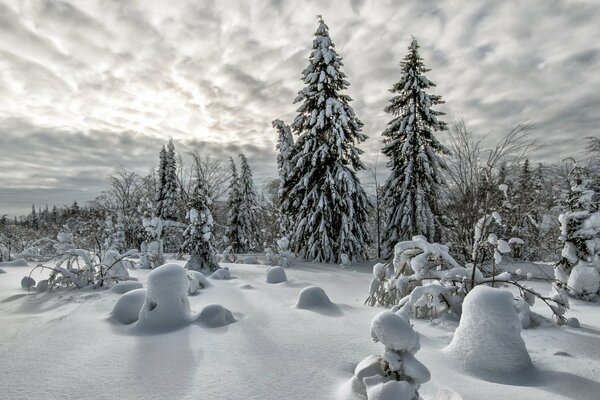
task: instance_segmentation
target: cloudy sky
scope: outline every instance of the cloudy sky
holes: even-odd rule
[[[583,137],[598,134],[600,103],[600,7],[597,0],[482,1],[336,1],[326,6],[323,1],[158,1],[80,0],[69,2],[51,0],[19,1],[0,0],[0,213],[26,213],[33,203],[44,206],[90,200],[105,187],[107,175],[118,165],[144,173],[156,164],[159,148],[171,136],[182,154],[194,149],[213,157],[225,158],[243,152],[247,154],[259,183],[269,176],[276,176],[274,146],[276,135],[270,125],[273,118],[292,120],[296,106],[291,103],[301,87],[300,74],[307,63],[318,13],[325,18],[351,84],[348,93],[370,139],[362,145],[367,163],[373,161],[380,147],[380,133],[389,118],[382,111],[389,97],[388,89],[399,77],[398,61],[404,56],[412,34],[419,40],[426,63],[432,70],[427,77],[438,84],[436,92],[447,101],[441,108],[451,118],[459,113],[480,134],[500,135],[522,120],[536,122],[535,139],[546,146],[536,155],[540,161],[557,161],[569,155],[582,157]]]

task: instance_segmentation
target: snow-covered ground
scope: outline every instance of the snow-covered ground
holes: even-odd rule
[[[120,295],[110,290],[66,290],[30,295],[21,288],[20,281],[31,267],[2,266],[6,273],[0,275],[0,399],[7,399],[335,399],[351,398],[346,389],[356,365],[367,356],[381,352],[381,345],[370,341],[371,318],[384,310],[363,305],[371,278],[370,264],[341,270],[338,266],[302,263],[286,269],[287,281],[276,284],[266,283],[267,265],[226,264],[234,278],[230,280],[210,280],[212,285],[189,298],[192,311],[199,314],[208,304],[219,304],[232,311],[236,322],[217,328],[195,322],[184,328],[169,333],[150,335],[112,321],[110,314]],[[457,323],[449,321],[410,320],[421,337],[421,348],[417,357],[430,369],[432,379],[420,388],[423,399],[582,399],[597,400],[600,396],[600,304],[572,300],[569,316],[578,318],[583,326],[579,329],[549,324],[523,331],[522,335],[536,370],[498,383],[464,372],[443,349],[451,342]],[[308,309],[295,307],[300,292],[307,286],[320,286],[334,304]],[[548,272],[548,266],[516,265],[511,268],[542,275]],[[146,288],[149,270],[131,271]],[[534,310],[549,318],[550,312],[539,301]],[[534,280],[531,285],[545,293],[547,284]]]

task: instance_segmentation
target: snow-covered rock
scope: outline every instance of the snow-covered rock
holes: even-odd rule
[[[147,290],[139,288],[128,291],[120,296],[115,305],[111,314],[112,319],[122,324],[128,325],[138,321],[140,311],[146,300]]]
[[[111,288],[110,291],[119,294],[124,294],[128,292],[134,290],[143,288],[143,284],[139,282],[135,281],[124,281],[118,283]]]
[[[28,276],[26,276],[22,278],[21,282],[21,286],[23,289],[30,290],[34,288],[36,283],[36,281],[32,278]]]
[[[507,290],[478,285],[468,293],[463,304],[463,311],[459,325],[455,332],[453,339],[446,351],[462,364],[468,371],[479,373],[488,373],[495,376],[505,376],[518,373],[531,368],[533,365],[520,333],[522,325],[515,309],[513,295]]]
[[[202,325],[209,328],[214,328],[224,326],[236,322],[236,320],[231,311],[219,304],[210,304],[205,307],[199,314],[196,321]]]
[[[226,280],[231,279],[231,274],[228,268],[227,267],[225,268],[221,268],[212,273],[209,277],[210,279],[221,280]]]
[[[266,282],[269,283],[274,284],[281,283],[287,281],[287,277],[286,274],[285,269],[279,266],[275,266],[270,268],[267,270],[266,278]]]
[[[333,304],[330,300],[326,293],[322,288],[314,286],[310,286],[305,288],[301,291],[299,295],[296,303],[294,307],[301,309],[311,309],[330,306]]]
[[[150,272],[148,276],[147,289],[147,295],[144,304],[139,313],[138,327],[144,330],[165,330],[175,328],[189,323],[192,318],[188,296],[189,281],[186,270],[180,265],[173,263],[169,263],[161,266]]]

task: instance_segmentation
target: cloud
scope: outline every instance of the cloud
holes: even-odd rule
[[[400,77],[399,65],[412,35],[418,37],[431,80],[437,83],[435,91],[447,101],[439,109],[448,113],[447,121],[459,112],[481,136],[490,133],[489,142],[523,120],[537,123],[532,135],[540,143],[548,146],[536,155],[540,161],[555,162],[567,156],[580,156],[584,137],[595,134],[598,124],[600,43],[599,10],[593,1],[498,2],[491,0],[476,2],[350,0],[345,2],[251,0],[247,2],[178,0],[172,2],[120,1],[116,0],[19,2],[0,0],[0,176],[0,208],[26,212],[32,202],[70,203],[74,197],[81,201],[90,199],[104,187],[106,175],[119,164],[143,172],[155,165],[158,149],[171,136],[182,154],[195,147],[222,160],[245,151],[258,179],[276,175],[272,119],[292,120],[298,105],[291,103],[302,86],[300,74],[307,64],[318,13],[325,18],[351,84],[348,93],[370,139],[361,145],[365,162],[373,163],[381,147],[380,134],[391,117],[382,112],[390,96],[388,90]]]

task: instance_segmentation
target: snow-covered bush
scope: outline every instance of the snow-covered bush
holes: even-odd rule
[[[347,254],[343,253],[340,257],[340,267],[343,269],[348,267],[351,265],[351,261]]]
[[[191,322],[192,318],[188,296],[189,279],[186,271],[182,266],[172,263],[161,265],[148,274],[147,291],[145,301],[139,313],[138,328],[145,331],[159,331],[173,329],[187,324]]]
[[[160,218],[155,217],[153,218],[142,218],[142,224],[143,228],[142,237],[143,241],[141,245],[140,263],[140,267],[146,269],[156,268],[164,263],[162,234],[163,228],[163,224]]]
[[[371,335],[373,340],[382,344],[385,348],[379,356],[370,356],[358,364],[351,382],[353,391],[372,400],[420,400],[418,391],[421,385],[430,380],[430,371],[414,357],[420,346],[419,336],[405,319],[399,315],[388,311],[384,311],[375,317],[371,324]]]
[[[222,260],[220,261],[227,263],[234,263],[237,261],[237,257],[233,250],[233,246],[228,246],[225,250],[222,255]]]
[[[189,283],[188,294],[192,295],[197,293],[201,289],[207,288],[211,285],[204,274],[198,271],[189,270],[188,275]]]
[[[484,286],[477,286],[467,295],[463,304],[463,311],[459,325],[447,350],[451,354],[469,371],[486,373],[497,376],[513,374],[532,368],[532,363],[520,333],[522,324],[515,310],[513,296],[508,290],[492,288]]]

